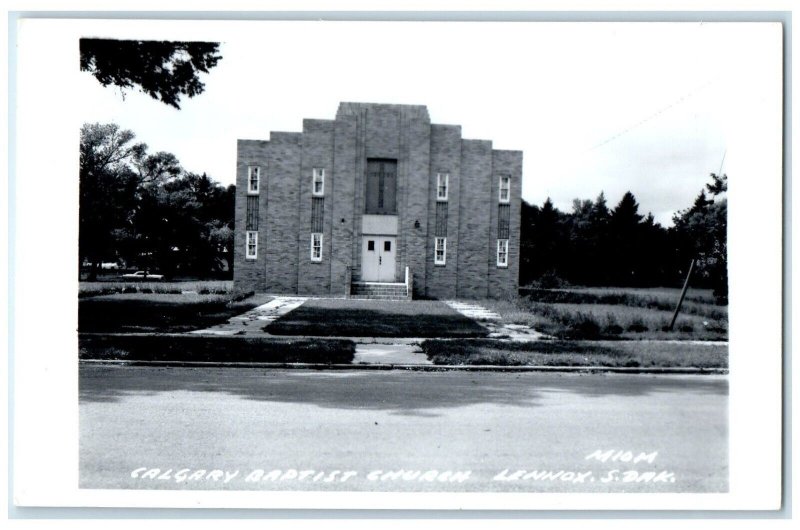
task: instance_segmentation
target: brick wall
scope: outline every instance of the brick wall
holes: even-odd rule
[[[266,275],[265,282],[267,292],[282,293],[296,293],[298,285],[298,242],[300,222],[298,207],[299,186],[301,162],[301,143],[302,135],[298,133],[272,132],[269,148],[269,164],[267,168],[268,196],[266,226]]]
[[[456,298],[457,292],[457,257],[459,253],[459,235],[458,230],[459,220],[461,155],[461,126],[432,124],[431,129],[431,154],[428,199],[428,224],[426,242],[426,267],[427,283],[426,295],[431,298],[448,299]],[[434,254],[435,219],[437,176],[438,172],[449,173],[448,190],[447,253],[445,265],[435,265]]]
[[[458,271],[458,279],[457,296],[468,298],[482,298],[488,296],[488,274],[487,245],[490,235],[492,179],[492,145],[490,141],[480,140],[463,140],[462,144],[459,216],[459,249],[457,257]]]
[[[333,170],[334,136],[334,122],[329,120],[304,120],[302,140],[302,158],[299,179],[299,203],[297,209],[299,213],[297,254],[298,272],[298,294],[317,294],[330,292],[331,284],[331,217],[333,209],[332,191],[336,177]],[[311,231],[312,173],[314,167],[325,169],[322,261],[311,261]]]
[[[492,219],[489,246],[489,296],[496,298],[505,298],[516,296],[519,279],[519,247],[521,200],[521,186],[522,152],[518,151],[494,150],[493,155]],[[510,216],[508,262],[508,268],[497,267],[497,223],[499,184],[500,175],[507,175],[511,177],[510,198]]]
[[[269,142],[258,140],[238,140],[237,147],[236,187],[237,191],[235,202],[234,259],[234,284],[237,289],[261,292],[265,291],[265,270],[266,262],[264,249],[266,218],[266,206],[268,199],[268,193],[265,176],[269,158],[268,150]],[[245,226],[247,202],[247,183],[249,166],[261,166],[261,175],[259,199],[259,229],[257,259],[253,260],[246,259],[246,243]]]
[[[430,122],[426,118],[421,118],[410,112],[403,112],[401,122],[403,126],[403,146],[405,150],[406,165],[402,190],[402,212],[399,218],[398,237],[402,242],[400,249],[403,255],[397,261],[398,268],[397,281],[404,281],[405,266],[409,266],[413,279],[414,297],[424,296],[426,291],[426,245],[428,221],[430,158],[431,141],[430,136]]]
[[[356,154],[357,119],[354,115],[338,117],[334,124],[333,177],[330,189],[330,208],[332,217],[331,228],[332,234],[330,295],[344,295],[347,288],[347,270],[354,265],[353,254],[355,231],[355,226],[360,226],[361,215],[356,215],[355,207],[356,199],[356,175],[357,171]]]
[[[518,286],[521,173],[522,153],[517,151],[493,151],[490,140],[462,140],[460,126],[431,124],[426,108],[421,106],[341,103],[335,120],[304,120],[302,133],[272,133],[270,141],[240,140],[238,144],[234,283],[240,288],[283,293],[344,295],[349,268],[357,280],[360,274],[361,248],[361,221],[363,213],[366,161],[369,157],[398,159],[397,203],[398,225],[395,280],[403,282],[406,264],[414,274],[415,297],[470,298],[512,296]],[[247,166],[258,165],[262,168],[259,201],[259,251],[257,260],[245,260],[245,229]],[[509,266],[500,270],[496,266],[498,183],[499,174],[511,175]],[[310,261],[311,228],[311,176],[314,167],[325,168],[322,262]],[[445,266],[434,265],[434,237],[436,202],[436,173],[449,173],[447,227],[447,261]]]

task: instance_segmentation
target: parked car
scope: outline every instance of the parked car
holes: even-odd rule
[[[157,274],[149,273],[145,271],[136,271],[138,272],[127,274],[123,274],[122,277],[127,280],[145,280],[158,281],[163,279],[163,275]]]
[[[119,270],[120,268],[119,264],[115,262],[105,262],[101,263],[101,269],[108,270]]]

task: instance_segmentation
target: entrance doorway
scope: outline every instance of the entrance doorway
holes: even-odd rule
[[[362,281],[369,282],[395,282],[396,260],[396,237],[392,236],[364,236],[362,246]]]

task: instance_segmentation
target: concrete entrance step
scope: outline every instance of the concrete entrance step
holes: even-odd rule
[[[386,300],[395,299],[406,299],[407,293],[405,284],[401,283],[372,283],[354,282],[351,287],[351,298],[362,299],[382,299]]]
[[[375,294],[368,294],[351,295],[349,299],[364,300],[406,300],[406,297],[404,293],[401,295]]]

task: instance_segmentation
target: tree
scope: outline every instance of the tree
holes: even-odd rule
[[[590,231],[588,236],[591,240],[589,245],[591,253],[588,257],[588,262],[593,263],[593,283],[604,285],[608,285],[611,279],[610,264],[610,248],[611,242],[609,234],[609,228],[611,213],[608,207],[604,192],[601,191],[594,203],[594,206],[590,214]]]
[[[85,124],[81,130],[80,161],[80,218],[79,251],[81,262],[88,260],[93,264],[90,279],[95,279],[100,262],[123,259],[136,267],[161,272],[168,276],[180,273],[203,277],[232,271],[233,214],[236,186],[223,187],[207,176],[185,172],[174,155],[166,152],[148,153],[146,144],[134,142],[134,134],[114,124]]]
[[[727,191],[727,175],[723,174],[722,176],[712,173],[709,175],[712,179],[712,183],[706,185],[706,189],[714,196],[718,196]]]
[[[206,86],[199,78],[200,73],[206,73],[217,64],[221,57],[218,53],[219,43],[207,42],[152,41],[81,38],[80,43],[80,70],[89,72],[104,86],[114,85],[123,90],[135,88],[151,97],[180,110],[180,98],[184,95],[190,98],[203,92]]]
[[[612,212],[609,221],[609,226],[611,231],[610,242],[610,257],[609,264],[611,268],[612,281],[618,285],[633,285],[640,284],[641,258],[640,242],[641,238],[640,224],[642,220],[642,215],[638,213],[639,205],[632,193],[627,191]]]
[[[137,184],[136,174],[129,167],[128,162],[133,153],[140,149],[141,145],[131,145],[135,135],[130,130],[121,130],[117,124],[83,124],[81,131],[79,180],[79,262],[89,261],[91,265],[90,279],[95,279],[99,265],[104,260],[115,261],[119,258],[120,242],[130,234]]]
[[[569,239],[568,216],[558,210],[548,198],[541,208],[523,202],[521,232],[521,265],[520,280],[523,285],[537,280],[546,284],[558,283],[560,277],[567,273],[566,268],[569,257]]]
[[[586,267],[586,260],[594,255],[592,216],[595,206],[592,200],[583,200],[575,198],[573,202],[573,208],[568,220],[569,232],[568,239],[570,245],[565,249],[568,253],[568,257],[565,261],[566,270],[562,273],[569,277],[571,282],[577,282],[583,284],[593,283],[592,278],[595,272],[593,268]]]
[[[727,255],[727,199],[725,195],[727,188],[727,175],[718,175],[711,173],[712,182],[706,185],[696,199],[692,207],[678,212],[673,218],[675,236],[684,260],[695,259],[700,283],[711,287],[718,302],[727,304],[728,288]],[[712,199],[707,199],[706,190],[711,194]]]
[[[153,183],[160,184],[168,180],[176,178],[181,174],[182,169],[178,160],[173,154],[165,152],[158,152],[151,155],[146,152],[147,145],[143,144],[144,149],[136,150],[131,160],[132,164],[136,170],[142,183],[146,185]]]

